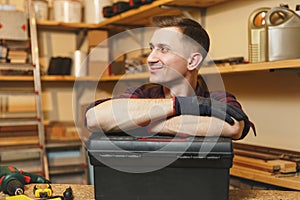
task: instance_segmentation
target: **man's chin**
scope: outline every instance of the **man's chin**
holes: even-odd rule
[[[153,77],[152,78],[150,74],[149,82],[152,83],[159,84],[163,82],[163,81],[157,78]]]

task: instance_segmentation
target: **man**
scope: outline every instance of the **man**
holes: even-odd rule
[[[233,95],[225,92],[209,92],[205,84],[198,79],[198,71],[202,62],[206,56],[209,49],[209,36],[200,24],[190,19],[178,16],[161,16],[153,18],[153,22],[158,28],[154,33],[150,42],[150,47],[151,51],[147,59],[150,75],[150,82],[155,83],[154,86],[134,88],[130,88],[122,95],[117,98],[99,100],[89,107],[86,113],[86,121],[88,129],[92,131],[114,132],[136,130],[144,127],[149,135],[157,133],[161,133],[174,135],[213,136],[223,136],[230,137],[234,139],[241,139],[245,137],[249,131],[250,127],[254,127]]]

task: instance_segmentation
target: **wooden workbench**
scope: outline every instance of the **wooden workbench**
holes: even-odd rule
[[[300,200],[300,192],[294,191],[288,191],[268,190],[230,190],[229,195],[229,200],[266,200],[270,199],[275,200]],[[73,191],[74,196],[74,200],[94,200],[94,187],[91,185],[75,185],[69,184],[71,185],[65,184],[51,184],[53,192],[53,195],[62,195],[65,190],[69,187],[71,187]],[[33,186],[35,185],[30,184],[32,185],[26,185],[25,188],[25,193],[28,197],[33,198],[34,198],[33,192]],[[4,200],[6,196],[2,193],[0,193],[0,199]]]

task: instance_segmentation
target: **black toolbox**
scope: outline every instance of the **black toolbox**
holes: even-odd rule
[[[210,200],[217,200],[228,199],[229,185],[229,170],[232,165],[233,153],[231,138],[215,137],[201,137],[175,138],[168,136],[156,136],[148,138],[142,137],[138,138],[130,136],[120,135],[108,136],[101,133],[93,133],[90,137],[86,144],[91,164],[94,170],[94,190],[96,200],[108,199],[113,200],[124,199],[133,200],[181,200],[185,199],[190,200],[197,199]]]

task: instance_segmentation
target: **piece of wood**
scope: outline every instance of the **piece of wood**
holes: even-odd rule
[[[280,167],[280,172],[283,173],[293,173],[297,171],[297,163],[291,161],[281,160],[271,160],[266,162],[274,165],[279,165]]]
[[[38,134],[37,131],[33,132],[29,131],[23,131],[25,132],[18,131],[20,132],[0,132],[0,138],[2,141],[2,138],[17,137],[21,136],[23,137],[32,136],[36,136],[36,138]]]
[[[35,125],[28,125],[26,126],[6,126],[0,127],[0,133],[6,132],[10,132],[25,131],[35,131],[37,130],[37,126]]]
[[[30,136],[26,137],[2,137],[0,141],[0,146],[5,146],[22,145],[32,145],[39,144],[39,138],[36,136]]]
[[[40,152],[36,151],[30,151],[32,152],[26,151],[21,151],[17,152],[13,151],[8,151],[4,152],[0,152],[0,162],[4,162],[21,161],[30,160],[39,159],[40,155]]]
[[[283,159],[284,158],[288,159],[291,158],[300,158],[300,152],[298,151],[294,151],[283,149],[274,148],[262,146],[253,145],[249,144],[244,144],[234,142],[233,145],[234,149],[245,150],[249,152],[256,152],[263,153],[271,155],[276,155]]]
[[[243,156],[234,156],[233,160],[233,164],[251,168],[254,169],[261,170],[269,172],[275,172],[279,170],[280,170],[280,165],[278,165],[266,162],[265,160],[258,159],[245,157]]]
[[[300,190],[300,177],[295,175],[292,177],[278,177],[272,173],[266,172],[264,172],[260,170],[251,169],[246,167],[242,167],[237,165],[233,165],[233,166],[230,170],[230,174],[234,176],[235,176],[251,180],[265,183],[282,187],[298,190]]]
[[[249,157],[254,158],[265,160],[269,160],[278,159],[281,157],[277,155],[275,155],[264,153],[256,152],[244,150],[238,149],[234,149],[234,154],[237,155]]]

